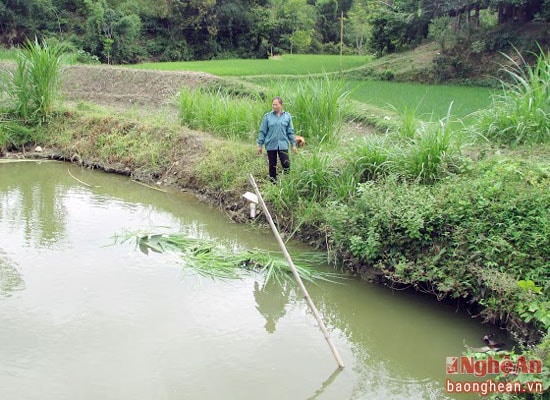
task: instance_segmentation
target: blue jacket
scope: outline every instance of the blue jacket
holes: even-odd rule
[[[283,111],[279,117],[278,115],[272,111],[265,114],[262,121],[257,142],[259,146],[265,145],[266,150],[288,150],[289,141],[292,146],[296,145],[294,134],[294,129],[291,114],[285,111]]]

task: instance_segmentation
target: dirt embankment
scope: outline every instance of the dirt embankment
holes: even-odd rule
[[[119,109],[126,108],[142,107],[148,111],[153,111],[167,104],[177,93],[181,87],[187,87],[194,88],[210,84],[218,80],[216,76],[207,73],[187,71],[164,71],[142,70],[129,68],[109,66],[94,66],[79,65],[67,67],[64,73],[62,90],[66,101],[85,101],[108,107]]]

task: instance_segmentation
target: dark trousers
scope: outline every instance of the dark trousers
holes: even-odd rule
[[[286,174],[290,169],[290,162],[288,150],[282,150],[267,150],[269,165],[269,176],[271,181],[274,182],[276,181],[277,171],[277,157],[279,157],[283,170]]]

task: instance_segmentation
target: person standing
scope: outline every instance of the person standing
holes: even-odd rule
[[[264,144],[268,155],[269,169],[269,177],[272,182],[276,182],[277,170],[277,159],[279,159],[284,172],[290,171],[289,142],[292,147],[293,152],[296,154],[297,150],[291,114],[283,110],[283,101],[281,97],[274,97],[272,101],[272,111],[265,114],[262,120],[257,141],[258,147],[258,155],[262,155],[262,151]]]

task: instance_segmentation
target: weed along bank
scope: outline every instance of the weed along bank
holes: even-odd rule
[[[182,266],[169,259],[174,254],[158,253],[166,238],[184,231],[185,255],[207,269],[212,256],[218,256],[219,237],[223,248],[253,250],[254,240],[266,226],[266,213],[258,211],[252,219],[249,203],[242,195],[252,190],[248,178],[252,174],[285,244],[291,243],[307,255],[311,249],[322,255],[323,261],[315,261],[315,268],[346,276],[350,282],[306,289],[327,318],[327,328],[350,371],[356,366],[362,378],[353,379],[353,388],[369,376],[366,360],[372,356],[380,365],[392,365],[406,349],[388,343],[392,332],[402,332],[403,322],[378,298],[386,299],[393,289],[414,306],[430,309],[438,317],[421,319],[425,322],[410,334],[403,346],[421,342],[430,361],[424,371],[410,368],[397,379],[400,394],[427,393],[426,378],[443,393],[448,378],[445,370],[436,372],[450,354],[456,354],[460,372],[482,379],[483,367],[496,369],[493,353],[476,351],[486,334],[509,332],[502,357],[508,356],[522,372],[517,357],[524,357],[526,368],[536,367],[539,359],[542,369],[529,373],[529,382],[542,382],[545,391],[548,388],[548,260],[550,259],[550,236],[547,233],[550,207],[549,153],[544,117],[530,125],[528,113],[515,115],[516,127],[503,125],[531,93],[512,64],[510,86],[487,107],[459,122],[450,108],[445,116],[430,121],[406,110],[382,114],[375,120],[350,98],[347,82],[325,74],[269,83],[215,77],[187,84],[179,72],[156,73],[153,80],[126,68],[90,67],[92,78],[125,82],[137,92],[123,95],[79,91],[78,79],[85,81],[87,73],[72,75],[77,82],[63,87],[71,101],[52,101],[55,106],[31,110],[16,102],[24,99],[8,95],[6,110],[10,123],[0,124],[1,149],[11,159],[65,160],[64,169],[40,176],[47,163],[27,173],[26,187],[11,181],[3,190],[4,209],[31,191],[33,175],[48,180],[60,174],[77,186],[68,185],[67,180],[53,185],[60,191],[43,204],[61,215],[87,195],[94,212],[108,212],[101,208],[101,186],[120,178],[109,197],[117,198],[116,187],[125,191],[128,207],[143,210],[139,220],[127,217],[124,208],[109,216],[114,222],[128,218],[132,226],[110,226],[112,230],[145,231],[141,269],[133,276],[140,290],[149,290],[167,301],[191,301],[183,292],[174,288],[173,299],[155,287],[140,287],[141,274],[156,274],[159,270],[168,275]],[[273,288],[261,276],[245,278],[245,287],[234,283],[224,286],[215,280],[210,287],[222,312],[216,321],[203,320],[190,308],[185,320],[198,322],[190,325],[192,339],[203,338],[205,346],[220,349],[221,343],[207,339],[216,336],[208,328],[211,321],[222,337],[232,326],[234,350],[221,364],[227,373],[235,366],[231,361],[237,353],[256,355],[245,360],[246,366],[262,359],[264,346],[278,349],[265,364],[287,365],[277,358],[291,354],[306,364],[310,359],[319,361],[315,376],[324,375],[329,385],[337,381],[313,349],[301,358],[298,349],[283,351],[291,341],[288,336],[294,328],[300,331],[307,342],[319,339],[307,318],[298,323],[304,304],[292,284],[279,282]],[[307,146],[292,155],[292,168],[272,185],[266,178],[266,159],[256,153],[255,138],[266,100],[281,94],[294,117],[296,132],[307,139]],[[72,237],[74,226],[50,222],[51,228],[35,238],[38,258],[43,250],[67,260],[59,248],[63,238]],[[127,99],[154,82],[162,88],[178,76],[176,94],[161,99],[144,94],[139,104]],[[20,253],[21,242],[11,250],[1,249],[3,265],[19,272],[18,265],[37,265]],[[398,372],[381,366],[372,382],[386,382],[367,388],[361,386],[362,393],[384,393],[388,378]],[[40,288],[33,274],[42,278],[43,271],[32,267],[20,274],[29,287],[20,292],[24,298]],[[548,63],[544,53],[526,76],[535,91]],[[197,222],[185,210],[198,199],[214,206]],[[354,317],[348,315],[351,304],[377,304],[379,308]],[[111,324],[110,331],[115,336],[134,324],[152,326],[143,313],[123,329]],[[225,301],[236,284],[235,296],[250,297],[261,304]],[[499,374],[507,382],[521,381],[521,374],[507,374],[501,368],[506,358],[499,359]],[[263,238],[259,254],[277,251],[275,240]],[[449,338],[437,351],[429,350],[437,331]],[[94,185],[95,169],[118,173]],[[11,177],[24,163],[3,163],[0,166]],[[456,325],[452,316],[468,313],[478,318]],[[175,326],[161,318],[158,323],[167,329],[185,330],[183,321]],[[169,374],[167,386],[147,386],[146,390],[169,390],[175,379]],[[7,235],[25,224],[25,220],[3,227]],[[139,196],[159,196],[152,204],[140,204]],[[60,361],[70,370],[71,359],[59,360],[52,350],[50,362]],[[44,278],[45,290],[55,294],[55,283]],[[10,295],[15,307],[24,313],[25,303]],[[156,218],[158,201],[170,210]],[[244,315],[238,324],[222,315]],[[501,129],[488,123],[491,115],[497,116]],[[162,362],[152,352],[144,355],[153,363]],[[223,228],[206,229],[221,217]],[[90,220],[80,231],[99,229]],[[130,298],[141,304],[144,300],[133,291]],[[52,307],[58,309],[62,301],[51,297]],[[37,42],[29,53],[45,51]],[[256,318],[266,318],[258,334]],[[21,329],[35,320],[19,319]],[[192,292],[201,302],[208,302],[199,291]],[[137,75],[144,77],[140,85],[131,85]],[[159,232],[153,227],[166,226],[173,231]],[[266,382],[267,370],[262,370],[259,382]],[[365,344],[372,341],[379,344],[375,351]],[[18,333],[4,328],[5,338]],[[114,270],[124,276],[126,264]],[[133,336],[136,343],[153,339]],[[14,66],[25,74],[26,63]],[[104,276],[120,284],[120,276]],[[167,265],[152,270],[146,264]],[[232,277],[235,270],[219,268]],[[535,106],[541,110],[547,105],[544,100]],[[38,154],[31,151],[38,145],[44,150]],[[129,316],[136,310],[126,303]],[[193,354],[186,342],[177,342]],[[43,371],[34,368],[30,373],[40,375]],[[219,369],[217,377],[229,380]],[[92,274],[88,264],[82,274]],[[28,302],[44,312],[30,297]],[[411,311],[403,304],[399,306],[406,313]],[[196,363],[203,353],[196,350]],[[10,370],[10,377],[22,371]],[[231,242],[232,235],[243,239]],[[378,324],[369,320],[378,315]]]

